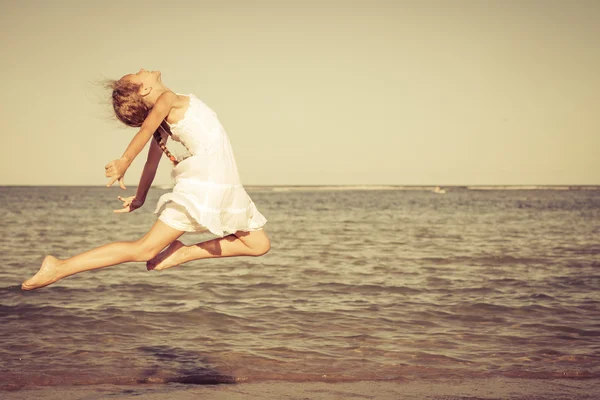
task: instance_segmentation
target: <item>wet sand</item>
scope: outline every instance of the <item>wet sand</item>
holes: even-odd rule
[[[131,386],[119,385],[105,385],[34,388],[20,390],[0,392],[0,397],[6,400],[29,399],[62,400],[83,399],[127,399],[131,398],[146,399],[167,399],[182,400],[186,399],[223,400],[274,399],[289,400],[313,399],[318,400],[349,399],[390,399],[475,400],[510,399],[517,400],[597,399],[600,395],[600,380],[561,380],[502,378],[487,379],[418,381],[397,382],[379,381],[366,381],[347,383],[301,382],[303,383],[272,381],[267,382],[218,385],[186,385],[180,384]]]

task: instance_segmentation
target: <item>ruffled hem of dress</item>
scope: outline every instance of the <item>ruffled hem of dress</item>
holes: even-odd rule
[[[223,212],[220,210],[214,210],[209,208],[203,209],[197,206],[195,199],[189,198],[193,196],[182,193],[173,192],[164,194],[160,197],[156,208],[154,212],[161,220],[176,229],[187,232],[200,232],[209,231],[213,234],[222,237],[240,231],[253,231],[262,229],[268,220],[258,211],[252,200],[245,209],[234,209],[228,212],[226,219],[234,222],[227,224],[222,222],[221,217]],[[166,218],[161,218],[161,214],[170,201],[184,207],[189,216],[193,219],[193,227],[188,227]]]

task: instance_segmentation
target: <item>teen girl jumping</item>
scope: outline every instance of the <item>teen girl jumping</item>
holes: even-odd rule
[[[63,260],[47,255],[38,272],[32,277],[22,283],[22,290],[37,289],[79,272],[130,262],[147,262],[147,270],[163,270],[192,260],[204,258],[263,255],[270,250],[270,241],[264,229],[267,220],[258,210],[242,186],[230,142],[215,112],[194,95],[176,94],[163,84],[160,72],[141,69],[137,73],[125,75],[119,80],[110,82],[113,105],[117,118],[128,126],[140,128],[120,159],[112,161],[105,166],[108,187],[117,182],[125,189],[123,177],[128,168],[150,139],[154,137],[149,149],[147,159],[135,197],[118,197],[123,203],[123,208],[114,212],[130,212],[142,206],[155,175],[163,151],[174,165],[172,174],[175,184],[172,192],[161,196],[155,211],[158,219],[147,234],[135,241],[114,242]],[[220,237],[187,247],[177,240],[184,232],[203,232],[208,231]],[[189,151],[189,157],[179,161],[165,146],[169,136],[183,145]]]

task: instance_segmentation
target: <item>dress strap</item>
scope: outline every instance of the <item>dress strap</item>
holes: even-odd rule
[[[161,134],[160,134],[159,130],[161,130],[168,135],[172,136],[170,129],[165,120],[163,120],[156,131],[154,132],[153,136],[158,145],[173,164],[175,166],[182,160],[178,160],[167,148]]]

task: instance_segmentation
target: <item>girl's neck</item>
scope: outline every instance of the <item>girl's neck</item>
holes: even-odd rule
[[[161,86],[156,86],[152,88],[151,92],[146,96],[144,97],[144,101],[149,107],[153,107],[158,99],[163,93],[171,91],[170,89],[163,85],[159,85]]]

